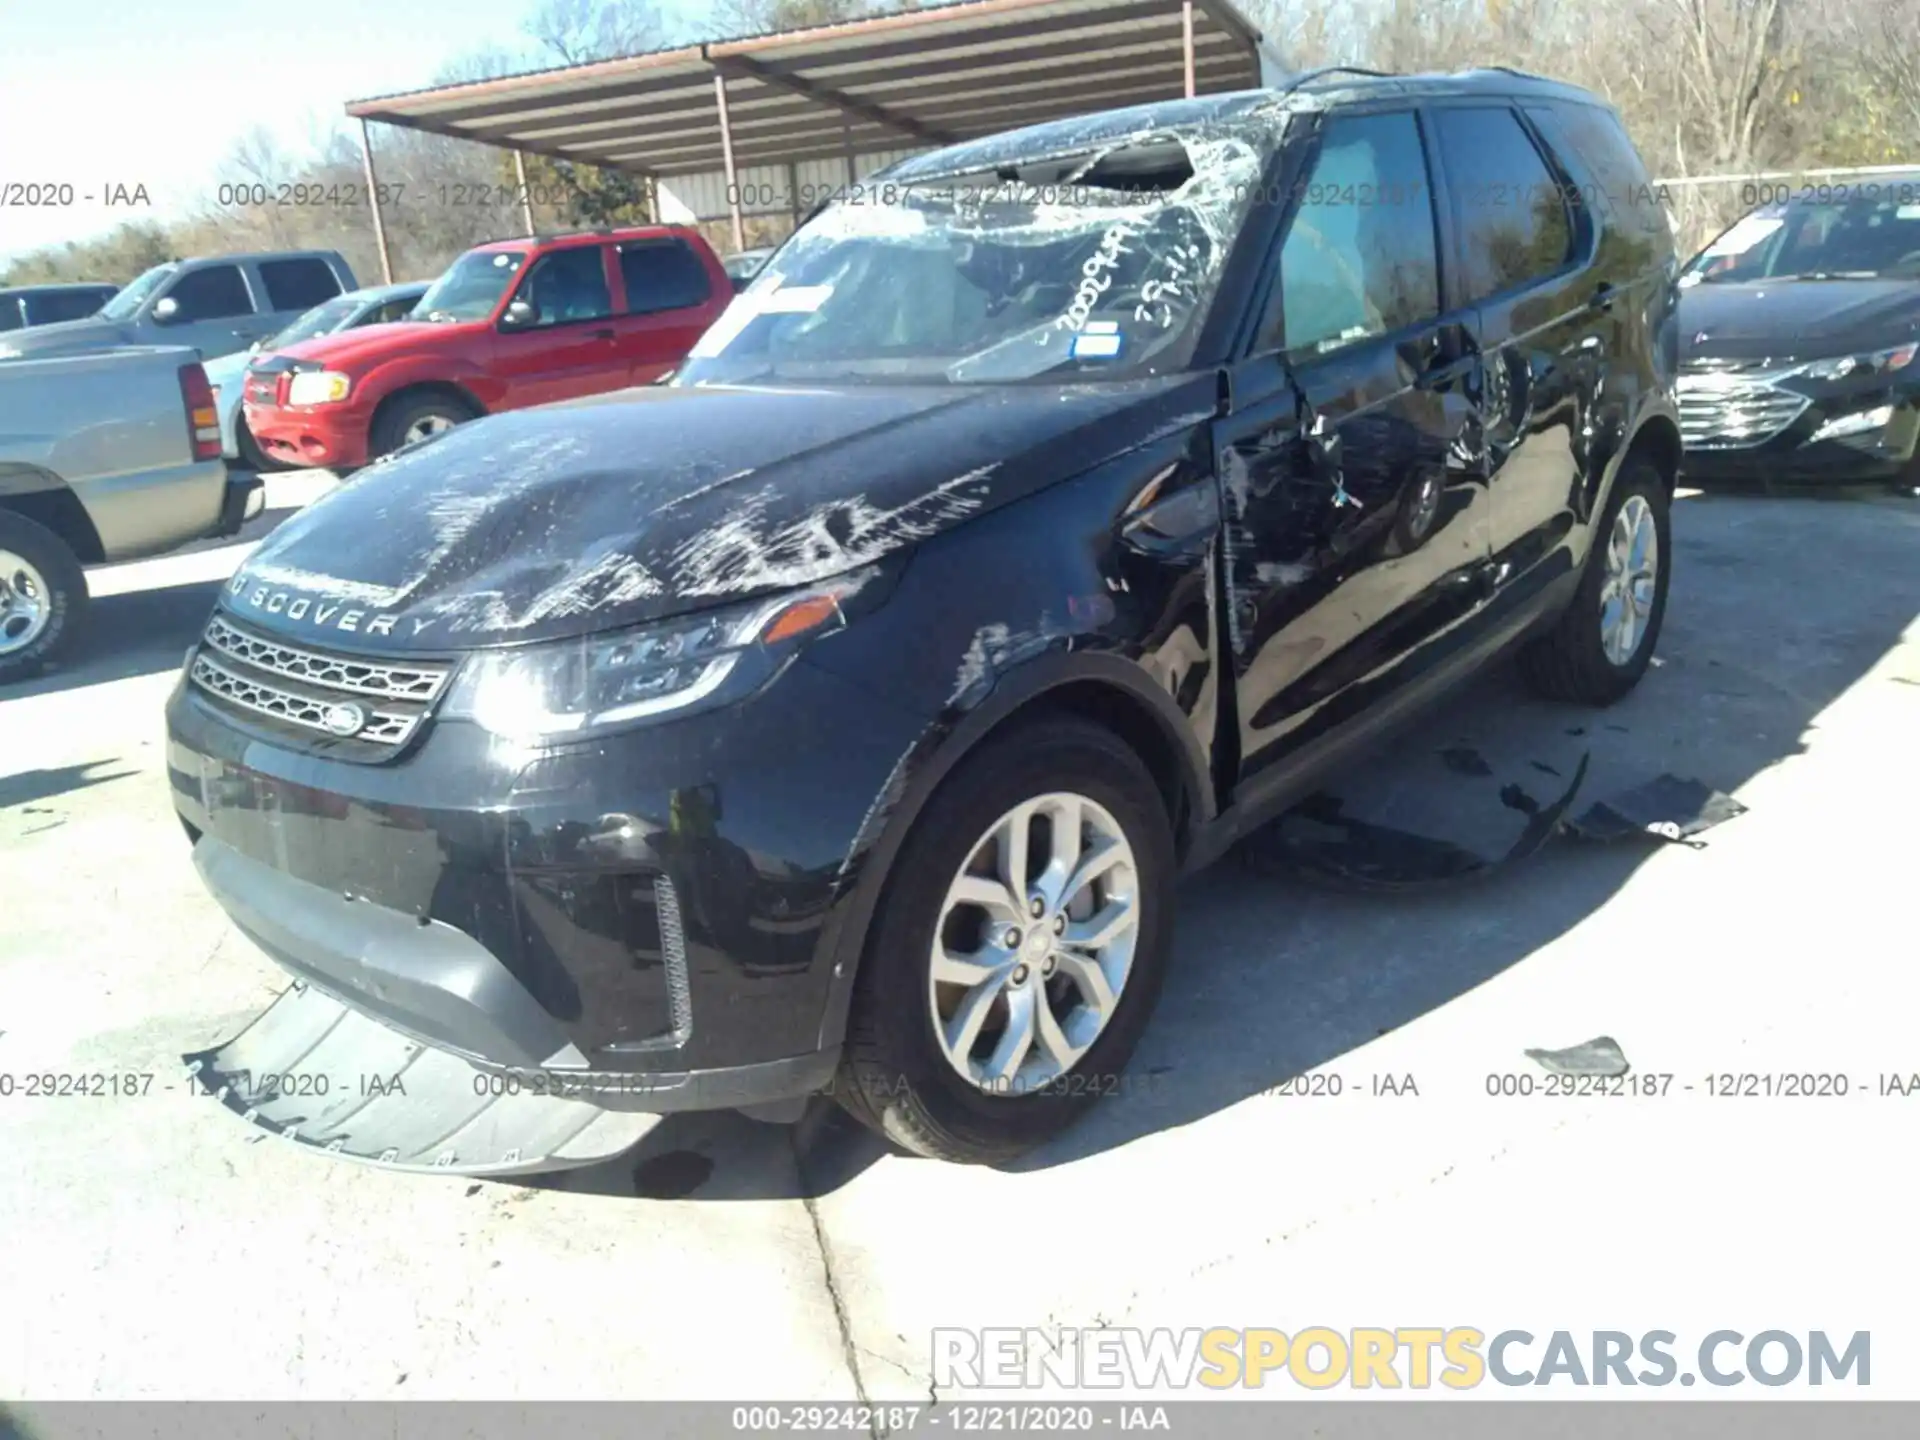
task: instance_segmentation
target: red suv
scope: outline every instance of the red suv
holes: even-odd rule
[[[314,338],[257,360],[249,367],[243,398],[247,426],[269,455],[287,464],[353,468],[414,440],[489,412],[521,408],[649,383],[677,366],[730,300],[734,289],[718,257],[694,230],[678,227],[646,227],[488,243],[463,254],[425,293],[409,319]]]

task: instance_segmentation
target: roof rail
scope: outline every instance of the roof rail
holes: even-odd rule
[[[1363,67],[1347,65],[1330,65],[1316,68],[1285,77],[1278,89],[1283,93],[1291,92],[1323,77],[1339,74],[1357,75],[1375,78],[1400,78],[1396,73]]]

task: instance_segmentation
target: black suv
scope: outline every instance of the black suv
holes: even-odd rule
[[[1709,244],[1685,266],[1680,285],[1681,370],[1677,382],[1688,479],[1701,481],[1920,485],[1920,170],[1850,182],[1798,185],[1755,183],[1767,198]]]
[[[554,1169],[620,1152],[668,1110],[725,1106],[780,1120],[825,1090],[908,1150],[995,1162],[1049,1137],[1113,1084],[1147,1022],[1169,962],[1174,882],[1295,801],[1326,767],[1510,647],[1545,694],[1606,705],[1637,684],[1657,643],[1670,574],[1669,501],[1678,460],[1671,232],[1615,115],[1586,92],[1504,70],[1421,78],[1323,71],[1279,89],[1153,105],[977,140],[901,162],[809,220],[711,330],[670,385],[485,419],[407,447],[284,524],[234,576],[168,705],[171,782],[203,879],[236,921],[297,983],[238,1038],[188,1059],[201,1082],[261,1127],[374,1163],[479,1174]]]

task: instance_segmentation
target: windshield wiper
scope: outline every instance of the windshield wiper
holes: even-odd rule
[[[1875,279],[1881,278],[1878,271],[1831,271],[1817,270],[1769,277],[1777,281],[1786,280],[1796,281],[1801,280],[1817,281],[1840,280]]]

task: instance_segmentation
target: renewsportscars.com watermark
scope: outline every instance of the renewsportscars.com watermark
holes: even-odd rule
[[[1489,1381],[1502,1386],[1716,1386],[1870,1385],[1870,1332],[1857,1331],[1842,1339],[1824,1332],[1714,1330],[1691,1344],[1669,1331],[1487,1332],[1476,1327],[1305,1329],[1290,1334],[1270,1328],[1146,1329],[1117,1327],[1051,1330],[1033,1328],[935,1329],[932,1333],[932,1381],[936,1390],[1053,1389],[1255,1389],[1266,1387],[1471,1390]]]

